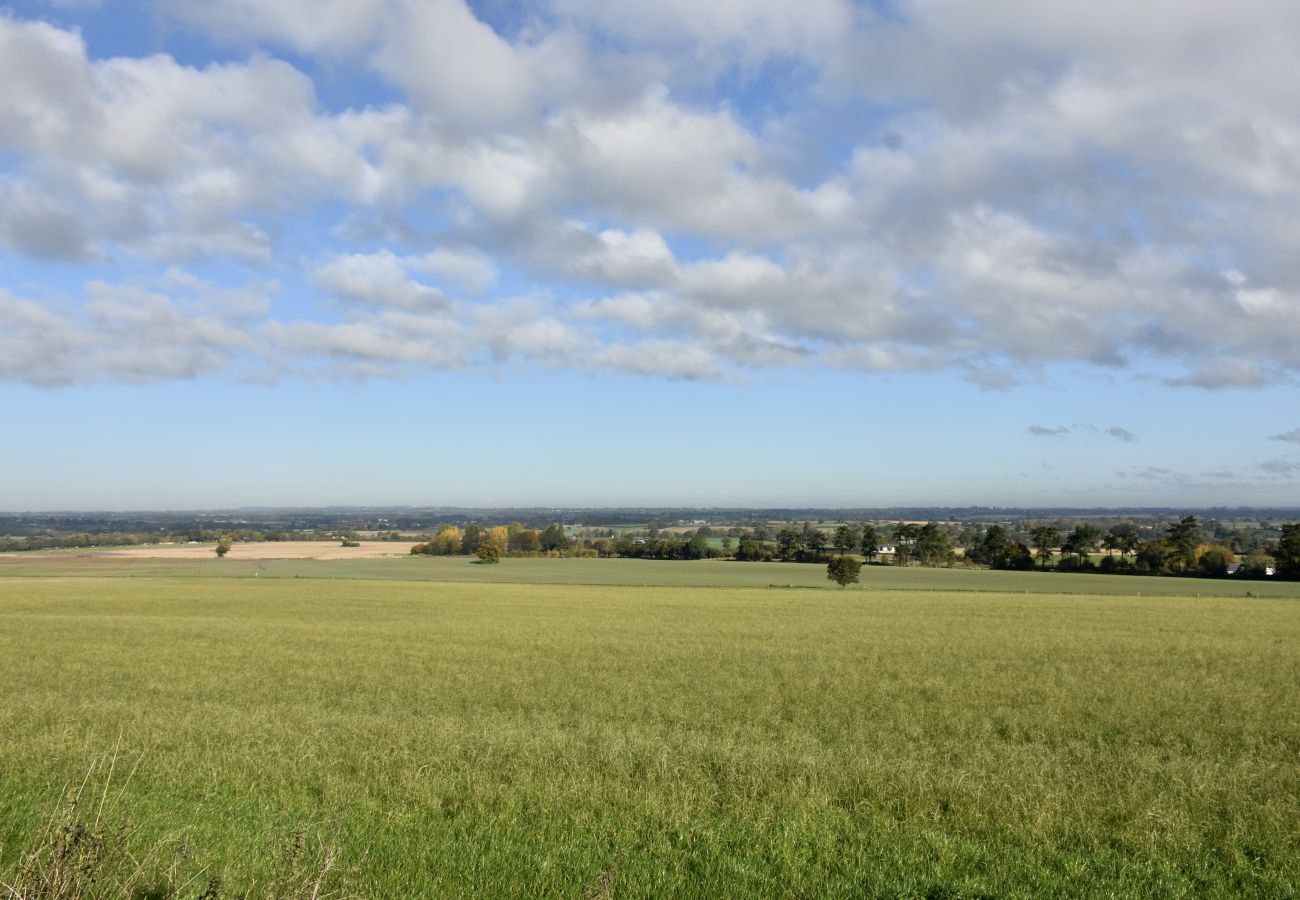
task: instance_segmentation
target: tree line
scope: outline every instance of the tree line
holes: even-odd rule
[[[810,521],[773,527],[763,525],[664,532],[654,526],[641,533],[601,529],[596,537],[572,537],[556,522],[541,530],[524,528],[518,521],[505,526],[446,525],[410,550],[415,555],[477,555],[489,562],[508,556],[576,556],[684,560],[726,558],[744,562],[779,561],[823,564],[848,555],[870,564],[937,566],[962,565],[996,569],[1219,577],[1265,577],[1300,578],[1300,524],[1283,525],[1279,541],[1262,544],[1240,556],[1229,544],[1217,542],[1194,516],[1188,515],[1157,528],[1139,528],[1126,521],[1104,529],[1093,523],[1035,523],[1017,531],[995,522],[980,529],[960,528],[938,522],[889,524],[846,523],[827,530]]]

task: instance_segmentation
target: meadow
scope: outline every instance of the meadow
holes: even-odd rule
[[[297,828],[336,844],[361,896],[852,897],[1292,897],[1300,895],[1300,604],[1291,599],[936,590],[464,582],[416,578],[28,577],[11,568],[0,581],[0,872],[12,864],[67,785],[119,746],[113,808],[141,825],[140,845],[182,833],[193,859],[238,888],[275,865],[276,841]],[[510,567],[463,566],[476,577],[511,571]],[[671,573],[697,565],[630,561]],[[428,560],[388,560],[402,569]]]

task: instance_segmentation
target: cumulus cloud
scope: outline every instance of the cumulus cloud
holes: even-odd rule
[[[391,306],[413,310],[432,310],[445,307],[449,301],[440,291],[411,279],[408,275],[409,263],[388,251],[372,254],[350,254],[334,258],[316,268],[314,275],[315,283],[325,292],[342,300],[381,307]]]
[[[88,282],[80,302],[35,302],[0,289],[0,377],[41,387],[90,382],[143,383],[193,378],[225,371],[256,355],[259,349],[251,330],[261,308],[250,296],[196,280],[179,285],[173,273],[169,284]],[[249,294],[260,289],[254,285],[247,288]]]
[[[160,364],[137,377],[185,377],[259,359],[287,372],[312,359],[364,376],[509,359],[682,378],[727,378],[746,368],[823,365],[866,372],[947,370],[986,390],[1010,390],[1063,364],[1111,376],[1148,375],[1172,387],[1220,390],[1292,383],[1300,371],[1300,239],[1292,223],[1300,198],[1300,83],[1291,76],[1300,9],[1284,0],[1243,0],[1238,4],[1080,2],[905,0],[883,7],[830,0],[697,4],[556,0],[506,13],[456,0],[158,0],[168,19],[226,45],[220,62],[187,64],[167,55],[99,58],[76,30],[0,15],[0,250],[33,265],[121,262],[140,267],[201,263],[232,271],[229,284],[263,282],[269,269],[305,284],[302,322],[265,309],[261,326],[230,325],[249,342],[222,341],[231,310],[182,286],[107,299],[102,285],[65,300],[56,330],[75,345],[105,310],[116,323],[137,306],[158,329]],[[317,86],[335,71],[364,71],[388,86],[347,107]],[[38,326],[19,291],[8,298],[7,335]],[[94,378],[93,366],[50,365],[54,382]],[[1122,442],[1136,439],[1117,425],[1105,432]]]

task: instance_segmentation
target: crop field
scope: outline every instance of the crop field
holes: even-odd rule
[[[959,591],[527,584],[330,578],[10,577],[0,580],[0,873],[11,867],[70,782],[119,747],[108,815],[129,816],[141,847],[183,833],[192,865],[242,887],[275,864],[276,839],[298,828],[335,845],[361,896],[848,897],[1294,897],[1300,894],[1300,603],[1290,599]]]

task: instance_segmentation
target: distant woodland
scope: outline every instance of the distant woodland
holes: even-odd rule
[[[1234,510],[1195,514],[1164,510],[1100,511],[1046,516],[1042,510],[872,510],[859,517],[835,510],[396,510],[243,511],[234,513],[0,514],[0,553],[170,543],[231,543],[273,541],[409,542],[414,555],[466,555],[488,563],[516,556],[618,557],[664,560],[732,559],[741,562],[776,561],[823,564],[838,555],[852,555],[870,565],[976,567],[1006,569],[1245,578],[1300,578],[1300,511]],[[938,513],[925,521],[907,517],[914,512]]]

